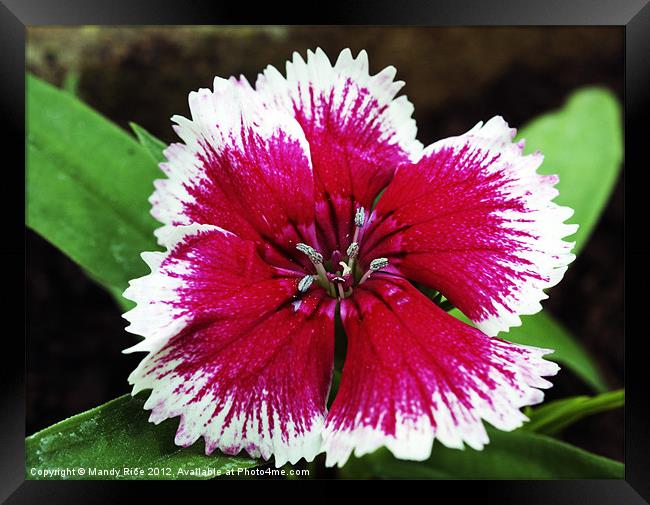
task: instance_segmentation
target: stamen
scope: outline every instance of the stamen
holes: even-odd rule
[[[303,293],[307,291],[310,287],[312,284],[314,280],[314,276],[310,275],[306,275],[299,281],[298,288],[299,292]]]
[[[360,284],[364,283],[372,274],[372,273],[380,270],[388,266],[389,262],[387,258],[377,258],[372,260],[369,266],[369,270],[365,272],[365,273],[360,280],[359,283]]]
[[[350,266],[348,266],[348,264],[342,261],[338,263],[340,264],[342,268],[342,275],[344,276],[350,274],[351,272],[352,271]]]

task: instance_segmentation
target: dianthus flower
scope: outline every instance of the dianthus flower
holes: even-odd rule
[[[395,67],[370,75],[365,51],[355,58],[345,49],[333,65],[320,49],[286,63],[286,77],[269,65],[252,88],[245,78],[215,79],[213,89],[189,93],[191,120],[174,115],[175,130],[183,142],[169,145],[161,168],[168,178],[156,181],[151,213],[164,225],[155,234],[166,251],[142,253],[152,273],[132,281],[124,296],[138,303],[127,315],[128,330],[146,338],[129,350],[149,352],[129,378],[134,392],[152,389],[145,406],[154,424],[180,415],[175,443],[187,447],[203,436],[207,455],[217,448],[229,455],[245,450],[251,457],[274,458],[277,466],[326,452],[326,465],[343,465],[353,451],[357,457],[385,445],[398,458],[421,460],[430,456],[434,439],[448,447],[481,449],[488,440],[483,420],[502,430],[515,430],[526,418],[519,408],[540,402],[557,365],[542,358],[549,350],[513,344],[495,336],[520,322],[519,315],[539,312],[545,289],[558,283],[572,259],[572,243],[562,241],[577,228],[563,223],[573,212],[552,202],[558,177],[538,174],[542,154],[523,155],[523,142],[513,143],[514,131],[498,116],[462,135],[441,140],[424,149],[417,139],[412,103],[397,94],[404,83],[395,79]],[[333,372],[335,317],[338,311],[348,343],[340,385],[329,411],[327,406]],[[443,309],[451,303],[475,324],[471,327]]]

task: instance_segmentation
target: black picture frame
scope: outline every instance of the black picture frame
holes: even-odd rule
[[[649,285],[650,238],[641,231],[648,229],[644,177],[648,170],[644,147],[647,142],[644,125],[648,117],[648,91],[650,87],[650,7],[647,0],[606,1],[602,0],[495,1],[481,2],[474,0],[440,1],[413,0],[387,1],[329,2],[314,11],[291,4],[268,3],[263,9],[239,3],[151,1],[120,2],[101,0],[2,0],[0,7],[1,88],[0,100],[3,124],[7,130],[3,144],[5,165],[2,175],[14,178],[3,184],[3,226],[3,288],[5,321],[2,402],[0,409],[1,460],[0,465],[0,498],[8,503],[128,503],[138,498],[122,482],[88,481],[60,482],[24,481],[24,377],[25,371],[24,346],[9,322],[21,321],[19,314],[27,314],[18,288],[21,277],[18,265],[25,262],[24,229],[18,209],[24,208],[24,195],[15,188],[24,187],[24,177],[17,168],[25,165],[24,71],[26,26],[37,25],[118,24],[247,24],[466,25],[613,25],[625,27],[625,252],[625,380],[626,396],[625,419],[625,479],[605,481],[474,481],[470,483],[437,482],[432,490],[438,497],[453,491],[455,501],[475,492],[495,503],[512,504],[640,504],[650,502],[650,400],[647,392],[649,384],[643,341],[647,339],[643,318],[647,304],[641,290]]]

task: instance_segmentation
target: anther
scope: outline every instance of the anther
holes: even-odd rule
[[[377,271],[382,269],[388,266],[389,262],[387,258],[377,258],[373,260],[372,260],[369,266],[370,270],[373,271]]]
[[[359,250],[359,244],[356,242],[352,242],[347,249],[347,254],[350,260],[354,259],[358,256]]]
[[[311,261],[315,264],[321,264],[323,261],[323,256],[312,247],[303,243],[299,243],[296,245],[296,249],[303,253],[307,255]]]
[[[365,211],[364,207],[359,207],[356,209],[354,221],[357,228],[361,228],[364,224],[365,220]]]
[[[303,293],[307,291],[310,287],[312,284],[314,280],[314,276],[310,275],[306,275],[299,281],[298,288],[299,292]]]
[[[364,225],[366,216],[365,215],[365,211],[364,207],[358,207],[356,210],[354,220],[355,227],[354,234],[352,241],[352,243],[358,243],[361,229]]]

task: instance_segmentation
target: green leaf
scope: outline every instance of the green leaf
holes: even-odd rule
[[[588,396],[579,396],[557,400],[532,409],[528,415],[530,422],[524,424],[521,430],[552,435],[557,434],[567,427],[588,416],[622,407],[625,401],[624,390],[617,390],[592,397]]]
[[[26,478],[35,480],[50,479],[207,479],[233,472],[240,468],[258,467],[263,462],[244,457],[226,456],[217,451],[208,456],[203,453],[203,442],[198,442],[188,448],[180,448],[173,443],[178,420],[169,419],[158,425],[148,422],[148,412],[142,409],[146,398],[140,395],[133,398],[128,394],[100,406],[60,422],[26,438]],[[66,469],[76,470],[76,475],[61,476],[44,474],[45,470]],[[136,474],[124,475],[124,468],[132,469]],[[84,475],[79,475],[78,468],[84,468]],[[110,471],[122,471],[118,476]]]
[[[141,144],[152,158],[157,164],[164,161],[165,159],[163,152],[166,147],[166,144],[151,134],[142,127],[133,122],[129,123]]]
[[[593,359],[589,354],[565,328],[556,321],[545,311],[531,316],[521,316],[522,326],[510,328],[509,332],[499,335],[509,341],[521,344],[544,348],[553,349],[553,353],[546,356],[546,358],[568,368],[597,392],[605,392],[608,388]],[[473,325],[469,319],[457,309],[453,309],[450,313],[468,324]]]
[[[429,460],[422,462],[396,460],[385,448],[359,459],[353,458],[340,470],[344,478],[369,478],[376,477],[394,479],[608,479],[621,479],[624,475],[624,464],[596,455],[546,436],[528,432],[518,431],[508,433],[488,428],[490,442],[481,452],[468,448],[461,450],[447,448],[436,442]]]
[[[561,177],[558,185],[559,195],[554,201],[559,204],[572,207],[576,212],[569,222],[579,224],[580,228],[572,238],[576,243],[576,254],[585,245],[605,206],[618,176],[623,155],[622,112],[617,99],[611,92],[600,88],[584,88],[571,95],[564,107],[557,111],[538,117],[520,130],[518,138],[526,139],[526,152],[541,151],[544,155],[544,161],[539,171],[545,174],[557,174]]]
[[[78,263],[95,279],[115,293],[125,290],[129,280],[147,274],[149,270],[139,256],[142,251],[158,250],[153,233],[157,224],[149,214],[150,206],[148,198],[153,191],[153,180],[161,174],[148,154],[133,137],[72,96],[32,76],[27,77],[27,91],[28,148],[27,155],[27,221],[28,225]]]

